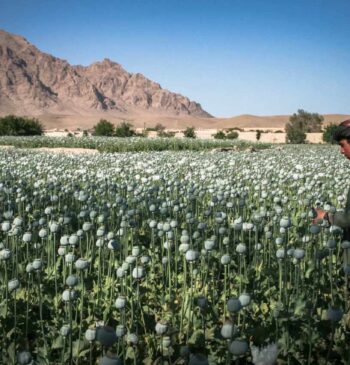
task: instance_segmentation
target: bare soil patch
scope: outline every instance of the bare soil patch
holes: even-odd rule
[[[39,151],[55,153],[75,154],[97,154],[100,152],[99,151],[95,149],[75,148],[60,148],[62,147],[55,148],[51,148],[44,147],[40,148],[37,148],[33,150],[38,151]]]

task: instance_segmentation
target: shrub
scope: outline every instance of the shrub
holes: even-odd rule
[[[256,132],[256,140],[259,141],[261,137],[262,131],[258,129]]]
[[[323,132],[322,139],[324,142],[332,144],[336,144],[337,143],[334,139],[333,136],[334,132],[337,127],[337,124],[331,123],[330,125],[326,126]]]
[[[237,139],[239,136],[238,132],[234,130],[229,131],[226,135],[226,139]]]
[[[221,131],[216,131],[218,132],[212,135],[214,138],[215,139],[225,139],[226,137],[226,133],[225,135],[224,131],[220,130]]]
[[[114,125],[110,122],[104,119],[101,119],[93,128],[93,135],[96,136],[113,136],[114,132]]]
[[[171,138],[175,137],[175,132],[173,131],[164,131],[160,132],[160,130],[157,134],[158,137],[165,138]]]
[[[0,119],[0,135],[26,136],[43,135],[43,127],[39,120],[31,118],[21,117],[13,115],[8,115]]]
[[[184,135],[184,137],[188,138],[192,138],[192,139],[196,138],[195,128],[193,127],[187,127],[183,133]]]
[[[113,134],[117,137],[131,137],[136,135],[136,133],[131,123],[124,121],[118,125],[117,126],[115,129],[115,134]]]

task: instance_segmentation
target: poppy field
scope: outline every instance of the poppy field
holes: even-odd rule
[[[16,149],[0,151],[0,364],[67,364],[72,365],[169,364],[347,364],[350,360],[350,321],[349,308],[350,242],[342,240],[342,230],[323,220],[315,221],[315,207],[333,212],[344,208],[349,184],[349,164],[334,146],[275,146],[253,153],[246,151],[217,152],[185,151],[103,153],[94,155],[72,155]]]

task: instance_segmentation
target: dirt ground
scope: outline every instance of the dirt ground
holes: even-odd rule
[[[278,128],[271,128],[264,130],[269,131],[261,134],[260,142],[271,143],[285,143],[286,133],[282,132],[277,132],[282,130]],[[213,139],[213,135],[217,133],[218,129],[196,129],[195,131],[197,138],[202,139]],[[256,131],[247,129],[248,130],[242,131],[243,132],[238,131],[239,139],[253,142],[256,141]],[[311,143],[322,143],[322,133],[307,133],[307,140]],[[55,137],[61,137],[65,136],[70,132],[59,130],[47,130],[44,135]],[[166,131],[170,131],[175,132],[175,138],[182,138],[183,134],[180,130],[170,129]],[[71,131],[70,133],[74,134],[77,137],[82,137],[82,131]],[[157,133],[153,131],[148,133],[148,138],[156,138]],[[141,128],[135,130],[138,132],[142,132]]]

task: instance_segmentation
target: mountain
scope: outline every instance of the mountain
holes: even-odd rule
[[[148,114],[157,113],[171,117],[181,116],[200,117],[208,118],[212,116],[201,108],[200,104],[190,100],[186,97],[161,88],[159,84],[148,79],[140,73],[133,74],[128,72],[119,64],[108,59],[86,66],[73,66],[64,60],[42,52],[22,37],[0,30],[0,115],[13,114],[31,116],[54,115],[58,118],[64,116],[90,116],[113,115],[117,115],[126,119],[130,115]]]

